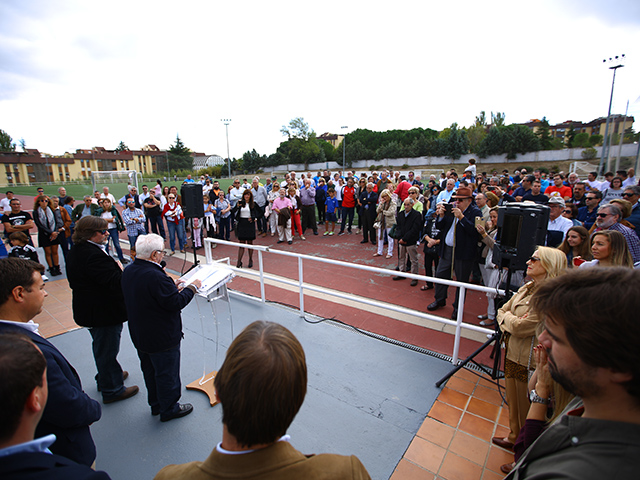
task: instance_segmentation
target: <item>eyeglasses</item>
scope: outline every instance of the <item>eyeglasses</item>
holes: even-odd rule
[[[167,198],[171,199],[175,199],[175,196],[171,196],[171,195]]]
[[[572,210],[564,210],[563,213],[566,214],[572,214]]]
[[[104,230],[99,230],[98,232],[103,234],[103,235],[108,233],[108,230],[106,229],[102,229]]]
[[[597,197],[585,197],[586,200],[593,200],[597,199]]]
[[[613,215],[609,213],[599,213],[598,212],[597,217],[601,218],[605,218],[610,215]]]
[[[540,258],[532,256],[527,260],[534,263],[540,261]]]
[[[625,197],[631,197],[636,195],[633,193],[623,193],[622,196]]]

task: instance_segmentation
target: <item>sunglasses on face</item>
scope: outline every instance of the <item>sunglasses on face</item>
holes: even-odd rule
[[[634,193],[623,193],[622,196],[625,197],[631,197],[635,195]]]
[[[606,213],[599,213],[598,212],[597,217],[601,218],[605,218],[610,215],[612,214]]]
[[[106,229],[102,229],[104,230],[99,230],[98,232],[103,234],[103,235],[108,233],[108,230]]]
[[[528,259],[529,261],[534,263],[540,261],[540,258],[532,256]]]

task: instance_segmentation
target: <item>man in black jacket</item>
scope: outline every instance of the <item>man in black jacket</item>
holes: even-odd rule
[[[452,264],[457,281],[468,282],[477,253],[478,232],[475,227],[475,217],[482,217],[481,211],[473,204],[472,191],[467,187],[460,187],[452,197],[454,201],[451,214],[445,215],[445,204],[438,205],[436,211],[438,217],[436,224],[441,233],[440,258],[436,274],[436,278],[451,280]],[[427,310],[433,311],[445,306],[447,297],[448,285],[437,284],[435,291],[435,301],[428,305]],[[457,318],[458,296],[459,292],[457,288],[456,297],[453,306],[454,310],[451,318]]]
[[[366,189],[360,193],[358,201],[359,207],[359,213],[362,217],[362,227],[363,239],[360,243],[366,243],[370,240],[372,244],[376,244],[376,232],[373,226],[376,218],[376,209],[378,201],[378,194],[373,191],[374,184],[370,182],[366,185]]]
[[[413,208],[414,200],[410,198],[406,198],[403,204],[404,209],[397,214],[396,221],[396,238],[398,238],[399,248],[398,266],[400,271],[406,271],[407,261],[407,255],[411,262],[411,273],[418,275],[418,258],[417,247],[420,237],[420,233],[422,226],[422,217],[420,213]],[[401,276],[394,276],[392,280],[403,280],[407,277]],[[416,286],[419,282],[415,279],[412,279],[411,286]]]
[[[88,328],[93,340],[92,348],[97,370],[96,378],[98,390],[102,392],[103,402],[106,404],[130,398],[140,390],[137,386],[125,387],[124,380],[128,375],[121,367],[117,360],[123,324],[128,319],[121,287],[122,265],[108,254],[104,247],[109,237],[106,220],[96,216],[88,216],[80,219],[76,224],[73,239],[74,244],[68,255],[66,267],[68,280],[73,293],[72,302],[74,320],[77,324]]]
[[[180,343],[183,337],[181,315],[181,311],[192,299],[201,282],[198,280],[182,290],[165,272],[160,264],[164,254],[164,240],[158,234],[141,235],[136,244],[136,260],[122,273],[122,288],[129,321],[129,329],[132,341],[137,350],[148,393],[148,399],[152,415],[160,415],[160,420],[164,422],[187,415],[194,409],[191,404],[178,404],[181,394],[180,369]]]

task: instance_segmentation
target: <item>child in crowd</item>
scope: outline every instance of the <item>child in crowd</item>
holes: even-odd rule
[[[9,237],[12,247],[9,251],[8,256],[30,260],[32,260],[39,263],[39,260],[37,250],[31,245],[29,245],[29,238],[27,234],[23,232],[12,232]]]
[[[329,196],[326,201],[325,212],[326,212],[325,219],[325,231],[324,235],[334,235],[335,225],[337,219],[336,216],[336,211],[339,205],[338,201],[336,197],[336,192],[334,187],[330,187],[327,192]],[[331,230],[329,230],[329,224],[331,224]]]

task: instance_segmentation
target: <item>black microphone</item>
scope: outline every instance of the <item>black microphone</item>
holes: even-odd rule
[[[166,261],[162,260],[160,263],[160,266],[164,269],[166,266]]]

